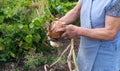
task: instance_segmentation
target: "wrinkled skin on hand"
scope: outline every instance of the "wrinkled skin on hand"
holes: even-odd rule
[[[72,25],[66,25],[65,27],[58,30],[59,31],[63,31],[64,29],[64,34],[63,32],[62,37],[73,38],[77,36],[78,36],[79,28],[78,26]]]
[[[55,31],[61,28],[64,28],[65,27],[64,22],[58,21],[53,21],[55,22],[51,22],[53,23],[49,25],[48,30],[47,36],[50,38],[54,39],[58,38],[62,38],[61,37],[64,32],[64,30],[60,31]]]

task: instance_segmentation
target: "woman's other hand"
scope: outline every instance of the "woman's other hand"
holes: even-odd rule
[[[74,25],[66,25],[66,26],[55,31],[64,31],[64,34],[63,32],[62,37],[74,38],[74,37],[78,36],[78,34],[79,30],[78,32],[79,27]]]

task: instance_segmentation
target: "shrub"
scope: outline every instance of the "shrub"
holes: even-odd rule
[[[28,52],[33,50],[36,49],[35,52],[40,52],[44,53],[44,52],[52,50],[52,48],[50,48],[49,41],[47,41],[46,32],[46,28],[44,27],[46,23],[46,22],[50,22],[54,17],[53,16],[50,12],[47,5],[47,0],[40,0],[40,1],[36,3],[28,0],[24,1],[26,0],[5,0],[0,2],[2,5],[3,3],[2,8],[0,5],[0,61],[3,62],[9,61],[14,59],[17,60],[19,59],[28,53]],[[36,7],[33,6],[35,5]]]

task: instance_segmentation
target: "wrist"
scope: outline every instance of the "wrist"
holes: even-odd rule
[[[59,19],[58,21],[62,22],[64,25],[68,25],[68,24],[65,20]]]
[[[79,36],[83,36],[84,35],[83,30],[83,28],[79,27],[75,30],[77,30],[77,35]]]
[[[63,25],[68,25],[70,23],[66,23],[68,22],[64,19],[62,18],[58,19],[60,18],[55,18],[55,21],[58,21],[63,23]]]
[[[61,25],[66,25],[66,23],[62,21],[58,20],[54,20],[56,21],[53,21],[53,23],[60,26]]]

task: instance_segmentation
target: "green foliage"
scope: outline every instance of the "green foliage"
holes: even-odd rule
[[[47,39],[46,33],[47,31],[45,25],[53,20],[55,15],[63,15],[67,12],[74,6],[75,6],[76,2],[66,2],[69,1],[71,0],[67,0],[66,1],[62,0],[0,0],[0,63],[3,64],[4,62],[16,60],[15,61],[21,60],[19,59],[24,58],[25,60],[25,69],[28,69],[37,67],[39,65],[51,62],[55,60],[56,59],[52,56],[45,56],[46,51],[48,54],[54,50],[54,48],[51,48],[51,47],[48,40]],[[18,71],[20,70],[15,70]],[[72,0],[70,1],[74,1]],[[31,53],[32,52],[34,53]]]
[[[50,11],[51,11],[53,15],[58,15],[59,14],[63,16],[64,15],[71,9],[75,6],[77,2],[71,2],[64,0],[65,1],[61,0],[49,0],[49,5]]]
[[[46,23],[46,22],[50,22],[54,17],[53,16],[49,10],[47,2],[46,1],[48,0],[41,0],[37,2],[40,4],[36,4],[37,6],[36,8],[32,7],[32,8],[28,6],[36,3],[29,0],[5,0],[0,2],[1,3],[3,4],[1,8],[0,6],[0,61],[3,62],[9,61],[13,59],[17,60],[19,59],[28,53],[28,52],[34,50],[32,49],[36,49],[36,52],[44,53],[50,51],[54,49],[50,47],[49,42],[48,40],[47,42],[46,32],[46,28],[44,27]],[[42,9],[42,11],[40,7],[44,8]]]
[[[55,61],[56,58],[52,56],[48,56],[48,57],[45,56],[41,53],[36,53],[33,51],[28,54],[30,55],[26,55],[25,58],[26,58],[25,62],[24,69],[27,70],[33,69],[39,66],[40,65],[41,65]],[[49,55],[49,54],[48,53],[48,55]]]

